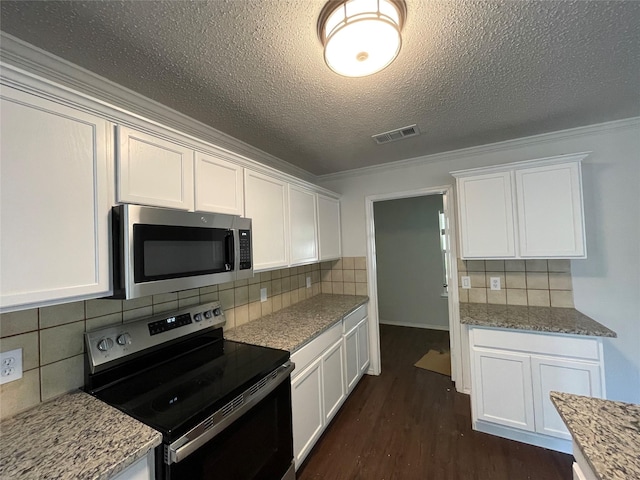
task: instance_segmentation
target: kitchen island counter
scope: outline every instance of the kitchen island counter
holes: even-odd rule
[[[39,479],[48,478],[76,480],[80,479],[105,480],[111,478],[142,458],[161,443],[162,438],[160,433],[90,395],[80,391],[69,393],[5,420],[0,425],[0,478]]]
[[[603,325],[573,308],[520,306],[471,303],[460,303],[460,322],[467,325],[553,333],[607,337],[617,337],[616,333]]]
[[[591,470],[599,480],[627,480],[640,478],[640,405],[619,402],[556,392],[550,392],[551,399],[570,432],[579,452],[586,460]]]
[[[300,348],[359,307],[368,302],[368,296],[361,296],[326,294],[320,294],[271,314],[235,328],[225,331],[225,339],[290,351],[292,353]]]

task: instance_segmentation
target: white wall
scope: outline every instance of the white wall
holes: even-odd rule
[[[443,296],[444,268],[442,258],[438,212],[443,209],[442,195],[424,196],[374,202],[374,209],[379,321],[383,323],[448,330],[449,326],[447,298]]]
[[[592,152],[583,163],[583,178],[588,256],[586,260],[571,261],[575,307],[618,333],[618,339],[604,339],[607,395],[610,399],[640,403],[640,118],[609,123],[430,156],[394,164],[390,167],[366,169],[340,175],[321,177],[320,184],[343,195],[341,202],[343,252],[345,256],[366,256],[365,196],[455,184],[449,172],[455,170],[534,159],[563,154],[588,151]]]

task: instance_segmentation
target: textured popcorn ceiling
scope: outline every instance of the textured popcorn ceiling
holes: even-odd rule
[[[562,129],[640,115],[640,1],[453,1],[407,0],[408,13],[400,55],[388,69],[367,78],[351,79],[338,76],[325,66],[315,24],[324,0],[221,0],[205,2],[164,1],[48,2],[16,2],[3,0],[0,4],[0,29],[186,114],[232,136],[313,173],[323,174]],[[379,146],[370,135],[416,123],[423,135]]]

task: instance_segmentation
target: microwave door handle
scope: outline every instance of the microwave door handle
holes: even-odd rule
[[[229,231],[225,237],[225,265],[228,265],[230,267],[226,270],[234,270],[235,267],[234,262],[235,258],[234,245],[234,237],[233,232]]]

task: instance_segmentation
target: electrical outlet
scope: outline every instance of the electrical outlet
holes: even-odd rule
[[[501,288],[501,284],[500,277],[490,277],[490,289],[493,290],[500,290]]]
[[[311,282],[311,278],[312,277],[308,276],[306,278],[306,288],[311,288],[312,284]]]
[[[461,278],[462,284],[462,288],[465,289],[470,289],[471,287],[471,285],[470,276],[462,276]]]
[[[263,302],[267,301],[267,289],[266,287],[260,289],[260,301]]]
[[[22,366],[22,348],[17,349],[1,353],[0,354],[0,384],[4,384],[10,382],[20,379],[23,375]]]

